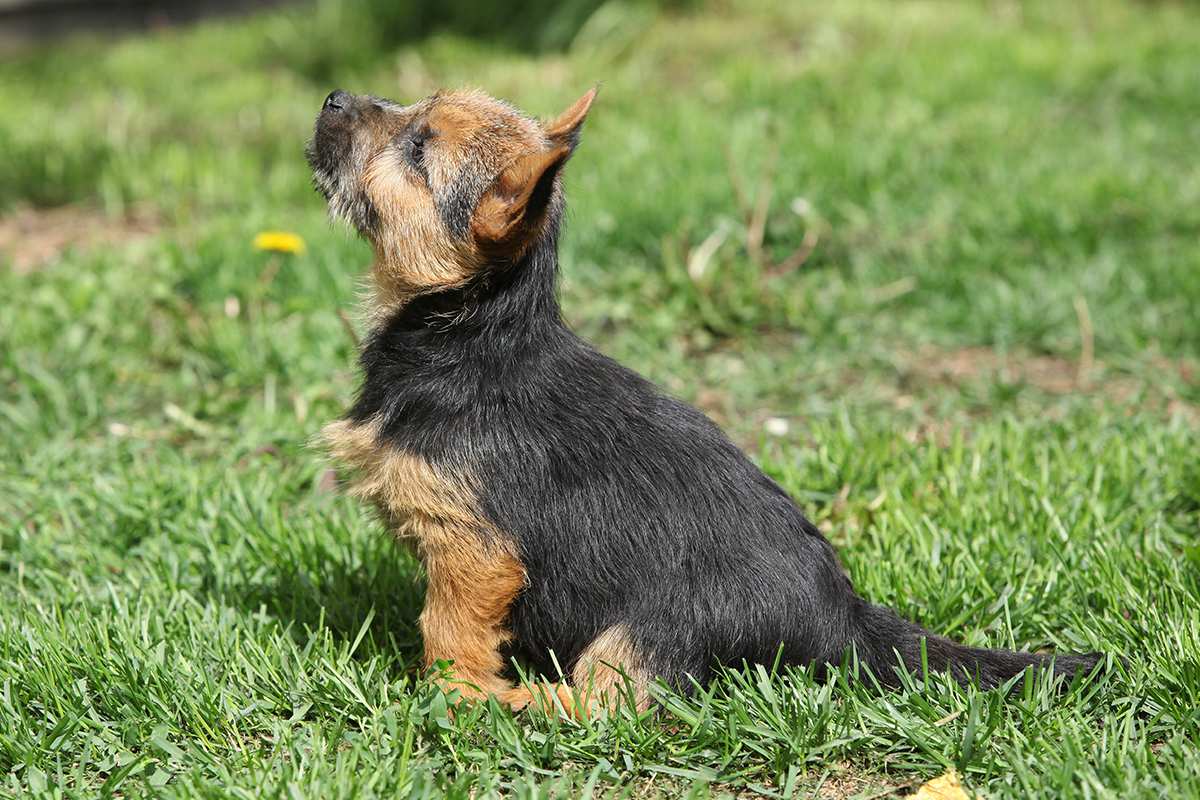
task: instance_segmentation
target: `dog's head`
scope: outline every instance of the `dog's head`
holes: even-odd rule
[[[463,284],[488,265],[518,261],[558,211],[560,170],[578,143],[581,126],[597,93],[593,88],[551,123],[539,123],[503,102],[476,91],[442,92],[406,106],[376,97],[334,91],[324,100],[307,153],[319,191],[328,199],[332,213],[349,221],[375,247],[375,273],[381,292],[400,297]]]

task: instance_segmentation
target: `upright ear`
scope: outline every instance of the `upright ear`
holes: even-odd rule
[[[557,145],[545,150],[527,154],[519,158],[495,179],[494,183],[483,195],[472,219],[472,231],[478,245],[487,255],[516,258],[521,255],[540,228],[553,193],[555,178],[572,151],[567,145]]]
[[[481,198],[472,220],[472,228],[477,244],[490,257],[519,258],[540,229],[553,194],[555,178],[578,143],[582,125],[597,94],[597,88],[592,88],[554,120],[543,126],[549,145],[548,149],[523,155],[501,173]]]
[[[598,93],[598,88],[594,87],[587,92],[555,119],[545,125],[545,130],[549,138],[554,145],[566,145],[573,150],[578,144],[581,129],[584,121]]]

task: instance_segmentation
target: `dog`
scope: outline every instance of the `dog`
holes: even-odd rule
[[[426,667],[450,666],[440,680],[463,699],[493,697],[514,708],[558,702],[583,712],[621,696],[646,709],[656,679],[685,692],[711,679],[717,665],[788,663],[821,669],[853,656],[885,685],[896,685],[903,671],[947,671],[959,682],[994,688],[1031,666],[1068,676],[1097,667],[1101,654],[1051,656],[962,646],[858,597],[829,543],[786,493],[753,464],[706,416],[598,352],[566,327],[556,298],[557,250],[564,209],[562,174],[597,94],[594,88],[545,124],[479,91],[447,91],[407,104],[334,90],[323,103],[307,153],[315,182],[334,216],[347,220],[373,246],[367,336],[361,350],[362,385],[348,413],[322,430],[329,450],[350,476],[350,492],[377,506],[390,531],[416,548],[427,572],[427,595],[419,621]],[[545,676],[562,667],[569,682],[515,685],[511,663],[519,658]]]

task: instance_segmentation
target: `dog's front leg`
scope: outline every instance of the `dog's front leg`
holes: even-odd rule
[[[458,689],[465,698],[483,698],[490,694],[501,695],[513,685],[501,675],[504,665],[501,647],[512,637],[506,626],[512,604],[524,585],[525,573],[519,561],[501,546],[484,542],[480,537],[442,528],[437,535],[426,538],[423,554],[428,578],[425,606],[419,621],[424,643],[424,661],[427,669],[442,661],[452,663],[443,680],[445,690]]]

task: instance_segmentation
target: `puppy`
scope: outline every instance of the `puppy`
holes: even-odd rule
[[[361,351],[363,382],[349,413],[323,430],[330,452],[352,474],[351,492],[377,506],[391,531],[417,548],[429,578],[421,620],[425,665],[452,664],[446,683],[468,697],[494,696],[513,707],[580,700],[585,710],[628,689],[643,708],[655,678],[683,690],[709,679],[715,665],[748,663],[838,664],[849,650],[884,683],[895,684],[899,667],[918,672],[925,666],[991,688],[1031,666],[1045,665],[1063,675],[1094,668],[1100,655],[1049,656],[966,647],[935,635],[856,595],[828,542],[780,487],[766,476],[706,417],[595,350],[565,326],[556,297],[557,247],[564,206],[561,177],[596,95],[592,89],[551,122],[543,124],[478,91],[443,92],[407,105],[335,90],[323,103],[307,153],[317,185],[335,215],[349,221],[373,247],[369,335]],[[575,689],[516,687],[507,666],[515,656],[551,676],[560,664]]]

